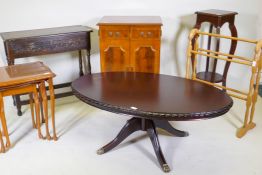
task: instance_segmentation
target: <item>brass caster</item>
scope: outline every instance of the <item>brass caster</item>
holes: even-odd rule
[[[163,164],[162,168],[165,173],[171,172],[170,171],[170,169],[168,165],[167,164]]]
[[[104,149],[102,148],[98,150],[97,149],[97,154],[100,155],[104,154]]]

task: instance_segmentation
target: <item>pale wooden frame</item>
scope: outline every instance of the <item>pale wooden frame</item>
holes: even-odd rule
[[[262,40],[258,41],[246,39],[227,36],[216,34],[211,33],[201,32],[197,29],[193,29],[190,33],[189,38],[188,37],[189,42],[187,51],[186,74],[186,78],[195,80],[196,81],[217,87],[227,91],[228,94],[233,97],[246,101],[246,109],[244,121],[243,126],[237,130],[237,137],[240,138],[244,136],[249,130],[254,128],[256,125],[253,121],[254,116],[255,106],[257,99],[259,83],[261,77],[262,57]],[[211,58],[219,59],[220,60],[229,61],[233,63],[241,64],[250,67],[252,72],[249,84],[249,88],[248,92],[243,92],[239,90],[231,88],[226,87],[218,84],[199,79],[196,77],[197,55],[208,56]],[[201,49],[198,44],[200,35],[205,35],[217,38],[222,38],[231,40],[235,40],[239,42],[244,42],[248,43],[255,44],[255,49],[254,58],[247,58],[235,55],[209,50]],[[193,59],[193,65],[191,65],[191,59]],[[251,111],[249,110],[251,106]]]

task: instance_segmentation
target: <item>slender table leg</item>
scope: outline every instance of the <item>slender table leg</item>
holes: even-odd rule
[[[90,49],[87,49],[87,59],[88,67],[86,72],[89,74],[91,74],[91,64],[90,55],[91,57]]]
[[[31,92],[29,95],[30,108],[31,110],[32,124],[33,128],[38,128],[36,126],[34,112],[34,106],[33,102],[34,104],[33,99],[33,95]]]
[[[220,48],[220,38],[216,38],[216,52],[219,52]],[[214,59],[213,68],[212,72],[215,73],[216,71],[217,63],[217,59]],[[216,34],[220,34],[220,27],[217,27],[216,30]]]
[[[109,151],[114,148],[122,142],[123,140],[136,131],[142,130],[143,131],[147,131],[148,134],[150,138],[156,155],[159,163],[164,172],[169,172],[170,170],[169,166],[167,164],[161,149],[156,130],[154,120],[136,118],[136,117],[131,118],[133,119],[128,120],[124,127],[121,130],[114,140],[109,143],[101,148],[97,151],[97,154],[103,154]]]
[[[38,94],[37,89],[35,86],[33,94],[35,105],[36,121],[38,132],[38,137],[41,139],[45,139],[42,134],[41,129],[40,114],[40,107]]]
[[[84,75],[83,70],[82,56],[82,51],[80,50],[78,51],[79,55],[79,76],[83,76]]]
[[[8,149],[11,145],[11,144],[8,131],[6,120],[5,116],[4,107],[4,103],[2,94],[0,92],[0,114],[2,126],[3,131],[6,138],[6,148]]]
[[[228,70],[231,63],[232,62],[227,61],[226,64],[225,69],[224,67],[223,77],[224,81],[223,79],[222,85],[226,87],[226,83]],[[231,23],[230,22],[229,27],[231,34],[232,37],[238,37],[237,30],[234,24],[235,23]],[[229,54],[234,55],[237,45],[237,40],[231,40],[231,44]],[[227,57],[230,59],[232,59],[232,57]]]
[[[21,106],[21,102],[20,95],[15,95],[14,99],[15,97],[15,102],[17,109],[17,114],[18,116],[22,116]]]
[[[39,98],[40,112],[40,121],[41,123],[45,123],[44,111],[43,106],[43,99],[41,91],[41,84],[38,84],[38,90],[39,96],[38,94]]]
[[[40,84],[39,89],[41,94],[42,100],[43,111],[44,115],[43,115],[44,117],[46,129],[46,138],[49,140],[51,140],[51,137],[49,132],[49,128],[48,124],[49,126],[48,117],[48,105],[46,92],[45,81],[42,81]]]
[[[207,56],[206,63],[206,70],[204,71],[208,72],[209,70],[209,64],[210,60],[209,56]],[[211,42],[212,38],[211,36],[208,36],[208,45],[207,49],[210,50],[211,46]],[[213,24],[211,24],[209,29],[209,33],[212,33],[213,29]],[[209,52],[208,54],[210,54]]]
[[[189,133],[185,131],[181,131],[174,128],[168,121],[164,120],[154,120],[156,127],[162,129],[175,136],[180,137],[184,137],[189,136]]]
[[[0,128],[0,147],[1,145],[0,153],[4,153],[5,151],[5,146],[3,141],[2,132]]]
[[[2,132],[1,128],[3,129],[3,123],[1,122],[2,123],[2,127],[1,126],[0,129],[0,145],[1,143],[0,147],[1,145],[0,153],[4,153],[5,151],[5,147],[3,139]],[[2,105],[2,99],[0,103],[1,106],[0,107],[3,108],[5,107]],[[0,114],[1,119],[2,121],[2,114]],[[0,98],[2,98],[2,96],[0,93]]]
[[[52,125],[53,131],[53,140],[56,140],[54,141],[58,140],[58,138],[56,134],[55,121],[55,97],[54,93],[53,80],[54,79],[50,78],[48,79],[49,89],[50,96],[51,110]]]

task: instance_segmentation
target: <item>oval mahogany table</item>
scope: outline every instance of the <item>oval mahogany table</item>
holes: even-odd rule
[[[137,130],[147,131],[152,143],[159,162],[164,172],[169,172],[170,170],[163,155],[159,142],[156,130],[156,126],[161,126],[169,132],[170,126],[167,121],[185,121],[199,119],[205,119],[217,117],[222,115],[229,111],[233,104],[232,99],[224,92],[214,87],[190,80],[173,76],[147,73],[121,72],[108,72],[86,75],[81,77],[72,83],[73,93],[82,101],[97,108],[115,113],[126,114],[133,116],[124,126],[115,139],[97,151],[99,155],[107,152],[115,147],[131,134]],[[185,132],[174,129],[174,133],[180,136],[187,136]]]

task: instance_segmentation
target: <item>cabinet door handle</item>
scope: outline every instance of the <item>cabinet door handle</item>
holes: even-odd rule
[[[143,37],[144,37],[144,32],[140,32],[140,36]]]

